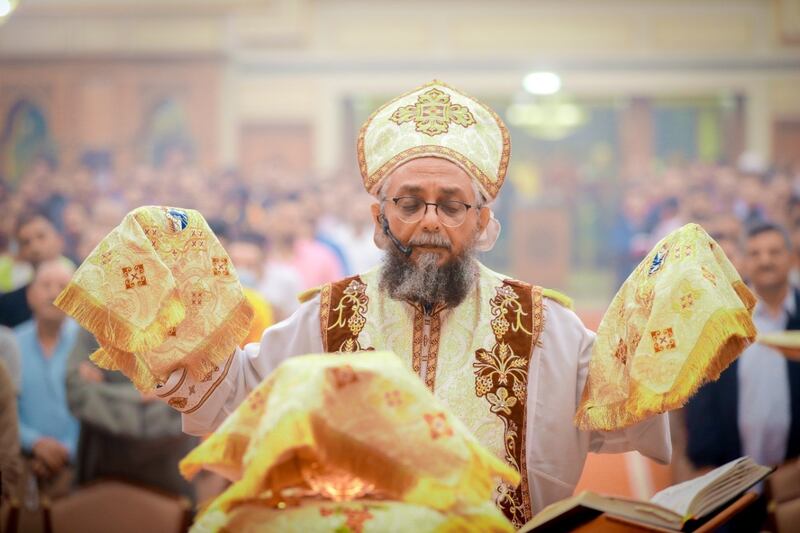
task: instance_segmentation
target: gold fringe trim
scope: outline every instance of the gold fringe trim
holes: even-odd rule
[[[152,373],[147,365],[140,357],[133,353],[121,351],[109,346],[104,346],[90,355],[90,360],[102,368],[109,370],[114,370],[119,371],[129,378],[136,388],[141,392],[148,392],[154,389],[159,383],[159,379]]]
[[[106,345],[110,345],[120,350],[131,352],[145,352],[157,347],[166,340],[170,329],[177,326],[185,317],[185,308],[180,299],[177,289],[173,290],[161,307],[152,322],[143,329],[130,323],[107,307],[101,304],[86,291],[72,281],[55,300],[54,305],[76,320],[80,325],[94,334],[98,339],[102,339]]]
[[[229,357],[234,349],[248,336],[254,315],[253,309],[243,294],[240,302],[221,323],[219,328],[207,336],[205,342],[199,346],[195,350],[180,361],[180,365],[186,368],[191,376],[196,380],[201,379]]]
[[[589,385],[584,388],[581,404],[574,418],[575,425],[582,430],[618,430],[642,421],[650,416],[682,407],[695,392],[706,382],[716,380],[724,369],[728,367],[755,338],[756,330],[747,309],[732,310],[719,310],[711,315],[700,335],[696,344],[680,371],[671,390],[665,393],[655,393],[647,387],[631,380],[628,399],[611,404],[601,405],[589,400]]]
[[[733,282],[732,285],[735,291],[744,304],[747,310],[752,312],[752,311],[756,304],[757,300],[755,296],[743,281],[739,280]]]
[[[230,356],[232,350],[248,335],[253,317],[253,310],[244,297],[217,330],[210,335],[205,342],[180,361],[176,361],[180,366],[185,367],[193,378],[200,380]],[[108,343],[105,339],[98,337],[101,347],[90,356],[91,360],[101,368],[120,371],[131,380],[138,390],[145,392],[151,391],[168,377],[155,375],[147,363],[147,353],[134,353],[118,349]]]

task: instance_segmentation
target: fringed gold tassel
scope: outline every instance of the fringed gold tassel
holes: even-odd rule
[[[147,392],[151,391],[158,385],[159,381],[142,359],[135,354],[118,350],[109,346],[102,346],[101,340],[101,348],[94,352],[89,358],[100,367],[106,369],[119,371],[129,378],[136,388],[141,392]]]
[[[694,348],[683,365],[671,389],[665,393],[656,393],[645,386],[632,381],[628,397],[623,401],[605,405],[587,403],[576,413],[574,421],[577,427],[583,430],[600,430],[609,431],[621,429],[639,422],[650,416],[682,407],[695,392],[706,382],[716,380],[720,374],[755,339],[756,330],[752,323],[749,311],[745,309],[737,310],[719,310],[710,317],[699,336]],[[589,397],[589,388],[584,389],[584,399]]]
[[[121,350],[131,352],[145,352],[157,347],[166,340],[169,330],[178,325],[185,317],[185,309],[180,300],[177,290],[174,290],[162,305],[153,321],[143,329],[137,327],[121,318],[112,310],[96,301],[89,293],[74,283],[70,283],[54,302],[56,306],[75,319],[79,324],[109,345]]]
[[[217,330],[209,334],[206,341],[182,360],[182,364],[194,379],[200,380],[228,358],[233,350],[246,338],[249,333],[254,314],[253,309],[243,295],[240,303],[235,307]]]
[[[120,371],[120,364],[113,356],[112,358],[105,349],[101,347],[90,355],[90,360],[102,369],[113,371]]]

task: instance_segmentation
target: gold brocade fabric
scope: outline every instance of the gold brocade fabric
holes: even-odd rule
[[[422,307],[393,299],[380,288],[378,269],[323,286],[320,292],[320,328],[324,350],[332,352],[343,352],[372,349],[393,351],[466,426],[484,446],[521,474],[521,482],[516,487],[501,481],[496,487],[494,499],[498,507],[517,528],[532,517],[526,453],[528,370],[543,326],[543,297],[552,292],[505,277],[481,265],[479,281],[475,290],[457,308],[435,307],[426,315]]]
[[[616,430],[640,422],[649,416],[682,406],[704,382],[715,379],[755,338],[756,332],[751,316],[755,299],[721,249],[698,224],[688,224],[662,239],[634,271],[622,286],[601,321],[593,349],[588,379],[575,420],[580,429]]]
[[[150,389],[167,378],[172,370],[184,365],[198,380],[224,360],[247,334],[254,313],[245,298],[230,260],[201,215],[193,210],[152,206],[135,209],[98,245],[79,268],[68,286],[54,303],[97,337],[101,347],[92,357],[93,362],[104,368],[122,371],[141,390]]]
[[[510,156],[510,138],[507,128],[497,114],[478,101],[439,81],[434,81],[388,102],[373,113],[360,129],[357,145],[358,162],[365,188],[371,194],[376,194],[383,180],[397,167],[410,160],[422,157],[444,158],[460,166],[472,179],[488,199],[495,199],[503,183]]]
[[[227,420],[205,441],[180,462],[181,473],[190,478],[203,467],[239,479],[207,507],[198,523],[222,512],[233,520],[239,507],[260,499],[261,505],[274,510],[275,521],[286,515],[276,509],[286,508],[302,515],[295,507],[310,497],[328,496],[330,502],[369,496],[456,515],[490,502],[496,476],[516,485],[520,474],[478,443],[465,427],[391,352],[372,352],[334,356],[325,354],[294,357],[284,362],[253,391]],[[479,513],[491,523],[499,524],[498,531],[511,530],[511,526],[491,504]],[[312,510],[305,531],[311,531],[320,513]],[[465,531],[479,530],[467,523]]]

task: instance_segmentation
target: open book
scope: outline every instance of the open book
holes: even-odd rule
[[[691,531],[696,522],[713,515],[727,504],[775,470],[758,464],[748,457],[742,457],[726,464],[700,477],[669,487],[657,493],[648,501],[639,501],[619,497],[605,496],[590,492],[584,492],[546,507],[522,528],[520,532],[564,531],[603,513],[645,524],[677,531]]]

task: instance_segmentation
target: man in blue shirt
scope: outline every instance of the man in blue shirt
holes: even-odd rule
[[[51,260],[40,264],[28,291],[28,299],[34,318],[14,328],[21,354],[21,383],[18,402],[21,447],[25,454],[31,456],[30,467],[40,481],[40,485],[52,496],[58,496],[47,489],[54,484],[59,486],[57,493],[68,487],[69,465],[74,456],[79,432],[79,424],[69,411],[66,395],[65,379],[68,356],[75,341],[78,325],[51,303],[69,282],[73,273],[72,269],[61,261]]]

